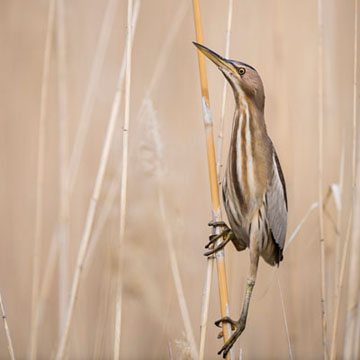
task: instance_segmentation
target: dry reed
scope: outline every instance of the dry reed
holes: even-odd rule
[[[226,99],[228,82],[224,77],[223,84],[222,99],[221,108],[220,123],[220,127],[218,136],[217,149],[217,171],[218,181],[220,185],[221,179],[222,158],[223,148],[224,127]],[[228,17],[226,35],[225,58],[229,58],[230,43],[231,27],[232,23],[233,5],[233,0],[229,0]]]
[[[263,54],[270,58],[275,54],[278,69],[276,75],[268,69],[268,64],[263,66],[264,78],[277,79],[282,85],[281,103],[270,101],[266,111],[278,120],[271,124],[280,138],[280,142],[290,150],[284,160],[289,185],[290,223],[299,216],[300,221],[286,242],[285,253],[296,238],[299,254],[291,253],[291,270],[285,275],[289,283],[286,289],[281,282],[279,290],[280,297],[273,311],[284,317],[284,324],[289,348],[289,357],[307,358],[309,356],[321,357],[320,351],[326,352],[328,347],[330,359],[341,358],[358,358],[360,336],[358,215],[355,212],[359,202],[357,183],[359,181],[359,169],[356,165],[360,154],[356,153],[359,139],[357,112],[357,35],[358,0],[354,0],[355,11],[347,12],[344,9],[350,9],[339,0],[330,5],[321,1],[319,17],[323,14],[326,20],[324,30],[322,27],[322,18],[318,27],[311,30],[304,29],[304,34],[312,36],[315,30],[324,33],[321,52],[324,62],[319,61],[319,90],[323,82],[322,97],[319,91],[319,143],[310,134],[314,133],[313,124],[317,114],[313,115],[314,105],[316,101],[316,86],[312,88],[298,81],[298,67],[291,52],[294,48],[293,25],[294,17],[303,15],[302,11],[308,14],[314,5],[305,5],[304,1],[296,7],[299,13],[293,16],[291,8],[285,6],[282,0],[266,6],[269,14],[258,12],[259,18],[244,19],[243,25],[235,20],[240,14],[234,9],[234,31],[240,35],[244,26],[249,27],[261,25],[262,20],[266,25],[276,26],[274,34],[269,31],[267,36],[274,38],[275,45],[267,47],[266,43],[252,53],[252,44],[243,36],[241,48],[249,48],[251,57]],[[104,113],[100,113],[108,103],[109,99],[105,94],[107,89],[99,89],[99,83],[112,83],[114,75],[112,69],[116,60],[111,56],[105,57],[105,52],[112,53],[117,50],[113,42],[120,42],[118,30],[126,24],[111,26],[119,12],[109,10],[112,6],[123,6],[125,1],[115,4],[115,0],[94,7],[93,4],[85,9],[62,0],[51,0],[42,4],[39,13],[31,13],[31,23],[39,23],[36,27],[37,34],[23,31],[28,28],[22,13],[16,13],[19,20],[15,28],[20,30],[28,44],[31,44],[33,55],[43,58],[44,64],[36,58],[36,63],[25,61],[27,74],[31,76],[31,80],[24,78],[24,85],[21,90],[26,90],[27,86],[36,91],[38,85],[41,85],[40,121],[33,103],[32,108],[22,110],[18,100],[21,99],[21,92],[17,92],[18,98],[11,98],[11,92],[7,106],[17,108],[10,111],[20,111],[18,117],[24,119],[20,130],[28,129],[28,124],[34,131],[27,138],[28,144],[23,142],[31,159],[31,169],[27,169],[26,161],[18,161],[15,148],[19,137],[7,133],[7,126],[15,133],[11,120],[4,127],[5,136],[9,135],[9,148],[4,141],[3,154],[9,153],[14,165],[6,165],[3,178],[5,182],[19,181],[19,175],[30,179],[9,185],[9,199],[4,202],[4,207],[11,206],[9,223],[4,222],[4,249],[2,261],[5,270],[8,268],[7,262],[15,262],[16,269],[10,282],[4,277],[3,286],[7,286],[5,303],[33,301],[29,313],[19,307],[19,320],[13,319],[10,313],[10,325],[15,342],[17,356],[37,358],[39,356],[50,357],[52,342],[61,328],[64,330],[64,310],[67,311],[64,301],[69,287],[65,282],[71,278],[66,273],[74,270],[68,256],[67,242],[72,251],[79,251],[76,239],[69,243],[70,223],[68,215],[70,210],[68,181],[72,183],[72,190],[79,187],[81,192],[72,194],[71,203],[75,207],[71,209],[71,234],[76,234],[85,214],[81,210],[83,206],[83,189],[87,189],[89,177],[80,183],[80,174],[93,168],[83,161],[88,136],[83,134],[82,146],[76,145],[71,150],[68,147],[70,143],[79,144],[81,121],[73,126],[69,120],[79,111],[89,135],[92,135],[92,113],[104,118]],[[155,324],[146,324],[146,331],[152,327],[154,332],[145,336],[157,350],[150,349],[150,353],[156,351],[166,357],[167,344],[170,358],[175,358],[175,345],[184,350],[184,356],[196,357],[190,346],[192,328],[187,308],[196,309],[199,305],[196,294],[189,291],[190,286],[199,286],[197,278],[190,283],[186,278],[180,279],[180,275],[198,270],[195,266],[184,269],[178,253],[174,252],[174,247],[183,246],[176,243],[177,235],[172,225],[174,225],[170,204],[165,196],[178,189],[177,182],[182,179],[176,173],[177,170],[169,167],[170,175],[168,178],[160,178],[153,190],[160,193],[147,201],[142,208],[131,213],[141,225],[147,226],[145,218],[140,218],[152,199],[156,207],[159,206],[157,216],[169,248],[169,264],[171,263],[176,292],[172,289],[172,282],[161,284],[161,293],[166,288],[166,297],[156,297],[154,294],[159,288],[152,286],[153,271],[164,271],[156,265],[148,265],[146,279],[126,278],[126,283],[131,291],[124,293],[123,305],[134,313],[134,302],[127,302],[127,296],[142,303],[144,312],[151,314],[149,320]],[[188,42],[191,35],[185,27],[189,27],[188,1],[170,5],[167,1],[164,10],[174,18],[158,22],[165,30],[161,40],[156,31],[150,34],[149,20],[146,16],[142,19],[141,36],[144,36],[144,29],[149,30],[146,36],[151,37],[151,44],[148,40],[150,62],[140,58],[144,51],[142,48],[136,62],[142,66],[154,63],[154,68],[148,68],[142,80],[143,68],[139,72],[141,76],[134,74],[136,83],[145,85],[131,92],[133,105],[140,104],[136,119],[139,121],[149,102],[154,101],[157,111],[167,119],[164,132],[171,147],[184,139],[178,133],[175,136],[171,132],[180,129],[187,130],[191,127],[190,118],[193,113],[194,100],[189,101],[188,94],[195,95],[193,88],[184,88],[163,70],[174,70],[178,73],[184,71],[184,85],[187,80],[185,75],[195,76],[191,69],[191,49]],[[91,350],[91,340],[95,339],[95,358],[112,357],[114,297],[112,293],[115,280],[113,276],[113,263],[108,263],[109,248],[115,244],[109,244],[110,237],[106,235],[118,228],[117,221],[110,214],[119,193],[121,168],[116,166],[114,177],[111,173],[109,187],[104,180],[101,192],[104,195],[104,203],[98,198],[82,268],[89,272],[96,268],[96,275],[86,282],[83,270],[79,282],[81,290],[78,291],[84,301],[84,309],[75,308],[70,329],[72,336],[76,341],[69,346],[69,357],[88,357]],[[305,270],[309,273],[316,273],[319,262],[310,249],[317,240],[308,223],[316,212],[320,219],[320,242],[324,235],[328,241],[324,244],[326,258],[321,254],[321,257],[326,260],[325,270],[327,298],[323,297],[324,273],[322,259],[320,262],[322,300],[328,300],[325,318],[328,317],[329,323],[328,337],[325,330],[325,346],[323,348],[320,340],[309,345],[309,336],[320,339],[320,321],[309,322],[309,318],[316,318],[319,308],[316,300],[306,299],[306,312],[300,304],[305,294],[299,295],[298,284],[306,280],[299,269],[303,269],[303,263],[300,263],[300,253],[309,260]],[[237,352],[236,357],[264,357],[268,339],[265,339],[261,346],[254,346],[255,339],[252,336],[245,336],[241,340],[240,354]],[[313,61],[316,60],[313,44],[307,49],[307,40],[299,33],[296,42],[307,50],[307,61],[302,61],[303,71],[310,75],[316,74]],[[183,323],[175,324],[170,313],[165,324],[161,317],[162,301],[168,301],[169,312],[177,295]],[[189,154],[194,157],[188,162],[190,171],[201,161],[201,148],[199,152],[197,139],[189,145],[197,150],[192,152],[188,149],[176,153],[176,159],[182,162]],[[233,0],[223,4],[208,4],[207,22],[214,24],[219,17],[224,17]],[[207,268],[202,324],[206,324],[207,316],[216,316],[205,303],[209,304],[212,267]],[[32,222],[36,231],[34,245],[21,243],[28,220],[25,217],[32,218],[29,209],[34,209],[36,220]],[[81,79],[87,76],[86,69],[79,69],[78,40],[84,42],[84,51],[80,54],[95,60],[91,64],[91,73],[83,85]],[[139,239],[143,235],[138,228],[131,227],[132,218],[126,220],[126,235],[127,238],[128,230],[135,234],[137,242],[131,244],[131,248],[143,257],[144,244]],[[16,208],[19,183],[29,194],[35,175],[36,197],[22,198],[22,210]],[[124,340],[136,341],[134,328],[124,334],[129,325],[124,317],[123,333],[121,338],[121,354],[125,355],[128,349]],[[299,199],[304,184],[308,184],[308,177],[303,175],[305,170],[316,180],[316,189],[319,191],[319,198],[308,208],[307,201],[312,204],[315,187],[309,186],[305,195]],[[295,110],[299,104],[297,98],[308,101],[309,115],[301,123]],[[216,171],[221,174],[222,146],[218,145],[223,138],[223,125],[220,124],[220,132],[216,144]],[[286,346],[279,346],[283,339],[273,339],[274,357],[286,357]],[[348,111],[351,102],[350,90],[353,95],[352,130],[350,124],[338,115]],[[176,216],[187,211],[184,208],[193,205],[193,199],[186,199],[184,194],[184,203],[177,204]],[[333,159],[342,151],[339,182],[333,183],[333,174],[339,173]],[[17,61],[12,62],[16,72],[3,79],[16,83],[16,74],[23,71]],[[134,124],[131,118],[131,136],[143,137],[144,130],[141,125],[132,129]],[[86,35],[77,31],[79,27],[100,24],[99,31],[93,29]],[[24,57],[24,51],[18,40],[14,46],[14,59]],[[184,122],[183,128],[172,120],[170,109],[177,112],[174,119],[180,111]],[[132,347],[131,356],[143,357],[146,346]],[[16,34],[13,33],[11,15],[3,22],[4,30],[10,31],[15,40]],[[313,156],[319,146],[319,168],[321,167],[321,177],[317,175],[317,166],[313,166]],[[97,310],[91,330],[85,326],[90,311]],[[179,326],[185,329],[184,341],[177,342],[174,337]],[[333,135],[341,127],[344,133],[345,146],[340,145],[339,136]],[[345,143],[350,131],[352,132],[352,157]],[[221,42],[222,31],[212,31],[212,41]],[[270,328],[266,324],[257,330],[257,335],[263,337]],[[193,234],[196,219],[187,219],[188,231]],[[173,148],[164,150],[164,163],[173,156]],[[260,9],[255,5],[243,4],[241,10],[253,10],[254,12]],[[83,11],[83,19],[78,19],[78,25],[73,18],[74,11]],[[0,357],[7,356],[6,339],[4,336]],[[73,165],[73,173],[69,175],[69,154],[74,165],[76,152],[77,166]],[[307,137],[307,147],[301,154],[298,153],[301,142]],[[78,92],[83,86],[87,86],[80,103],[77,101]],[[31,259],[21,254],[30,248],[36,255]],[[148,240],[151,245],[157,244],[158,237],[149,234]],[[201,334],[202,359],[205,351],[205,333]],[[71,84],[75,86],[67,88],[68,76],[76,71],[76,77],[71,79]],[[215,342],[206,342],[207,351],[211,355]],[[52,27],[55,31],[49,29],[49,18],[45,16],[51,16],[51,4],[53,4]],[[134,181],[134,187],[138,186],[137,179],[129,177],[129,192]],[[229,18],[227,23],[227,45],[225,55],[228,58]],[[342,95],[340,103],[332,102],[331,96]],[[218,104],[222,107],[220,120],[223,122],[225,100]],[[289,129],[278,119],[289,117]],[[50,48],[46,56],[48,42],[54,41],[55,51]],[[318,283],[318,278],[308,284],[312,291]],[[48,122],[49,114],[55,114],[57,121]],[[52,238],[46,236],[56,221]],[[163,5],[154,1],[152,11],[159,12],[157,5]],[[173,96],[163,93],[176,86]],[[259,310],[261,299],[254,303],[254,311]],[[341,66],[342,75],[337,78],[338,71],[330,71]],[[28,299],[28,286],[32,287],[32,300]],[[294,89],[290,83],[293,76],[298,85]],[[4,8],[15,13],[14,4]],[[96,138],[93,149],[104,140]],[[354,68],[350,66],[352,52],[354,52]],[[203,183],[193,181],[197,191]],[[281,334],[282,322],[274,327]],[[239,52],[239,42],[230,45]],[[320,96],[322,99],[323,112],[320,117]],[[329,206],[331,197],[334,199],[335,208]],[[142,90],[145,90],[144,100],[139,99]],[[281,71],[291,76],[286,81]],[[35,270],[29,273],[29,261]],[[305,214],[299,214],[299,209],[306,208]],[[270,90],[268,93],[270,100],[275,94]],[[162,327],[162,333],[155,335],[155,331]],[[107,69],[101,73],[106,59]],[[183,36],[173,39],[183,30]],[[144,44],[139,41],[136,51]],[[130,172],[132,166],[131,155],[129,159]],[[193,251],[199,244],[191,244]],[[86,299],[82,295],[86,285]],[[165,181],[171,178],[176,180],[171,183]],[[302,331],[306,322],[308,331]],[[160,41],[164,43],[157,52]],[[114,149],[111,150],[111,157],[114,153],[118,162]],[[276,50],[276,42],[282,46]],[[202,229],[195,228],[197,235]],[[310,240],[307,248],[305,238]],[[335,30],[341,27],[334,38]],[[351,72],[354,72],[350,87]],[[171,65],[168,63],[169,55],[172,61]],[[217,16],[211,11],[216,8]],[[21,5],[25,12],[27,5]],[[349,59],[347,51],[352,51]],[[352,19],[356,25],[352,28]],[[97,102],[95,97],[101,94]],[[319,209],[315,209],[323,200]],[[328,291],[334,289],[334,295]],[[31,318],[30,327],[27,318]],[[184,292],[188,303],[185,303]],[[93,293],[97,290],[101,295]],[[332,23],[327,20],[331,19],[335,21]],[[342,26],[346,20],[347,26]],[[8,65],[2,60],[2,65]],[[322,244],[319,246],[322,254]],[[45,249],[50,248],[45,255]],[[327,196],[325,190],[329,188]],[[36,133],[39,132],[39,140]]]
[[[124,124],[122,130],[122,142],[123,146],[122,151],[121,174],[120,203],[120,228],[118,248],[117,250],[119,262],[118,271],[118,279],[116,301],[115,321],[114,342],[114,360],[119,359],[120,355],[121,325],[122,315],[122,297],[123,288],[122,281],[123,273],[122,275],[123,265],[122,261],[123,257],[125,230],[126,210],[128,171],[128,139],[130,120],[130,100],[131,78],[132,43],[132,17],[133,5],[132,0],[128,0],[127,5],[127,33],[125,85]]]
[[[189,5],[185,2],[181,2],[172,21],[172,26],[166,37],[159,53],[150,83],[137,115],[137,121],[140,118],[146,106],[147,99],[149,99],[160,78],[164,71],[165,65],[169,58],[170,51],[174,43],[174,39],[181,28],[181,24],[186,14]],[[102,228],[113,205],[119,186],[117,176],[120,180],[121,170],[119,167],[119,172],[113,180],[108,190],[108,194],[103,207],[99,212],[99,218],[97,224],[95,225],[93,235],[90,244],[88,258],[91,259]],[[135,28],[137,18],[134,14],[134,23],[133,27]],[[124,56],[126,56],[125,52]],[[135,8],[136,10],[136,3]]]
[[[59,247],[57,243],[61,237],[60,233],[60,221],[59,224],[56,228],[53,234],[49,253],[44,272],[44,278],[41,287],[36,319],[39,321],[39,317],[44,310],[45,300],[49,293],[51,284],[54,274],[56,261],[57,261]],[[112,187],[109,201],[105,207],[105,209],[100,212],[99,221],[99,225],[95,227],[94,233],[90,242],[91,244],[89,251],[90,252],[89,256],[91,259],[96,242],[106,219],[108,212],[112,208],[107,208],[112,206],[117,189],[115,185],[115,189]],[[101,56],[97,53],[104,51],[103,48],[107,46],[104,45],[105,40],[99,40],[98,43],[97,51],[93,65],[91,78],[97,77],[96,73],[97,73],[99,65],[94,65],[102,61],[96,59]],[[124,77],[126,60],[126,53],[124,53],[120,72],[119,79]],[[107,14],[105,16],[102,27],[101,33],[106,33],[108,25],[105,25]],[[68,197],[71,189],[69,189],[69,178],[67,180],[66,178],[67,192]],[[89,106],[89,101],[85,101],[83,112],[89,112],[84,110]],[[87,97],[92,97],[91,92],[88,87],[87,93]],[[134,15],[134,25],[135,27],[137,18]],[[102,35],[99,39],[103,39],[106,36]],[[94,85],[90,86],[94,92]],[[113,10],[111,6],[109,10]],[[90,81],[91,84],[94,81]],[[110,11],[108,10],[106,14]]]
[[[328,359],[327,348],[327,327],[326,304],[326,289],[325,266],[325,244],[324,231],[323,200],[323,132],[324,112],[323,69],[323,13],[322,0],[318,0],[318,79],[318,147],[319,151],[318,156],[318,193],[320,206],[318,207],[319,211],[320,241],[320,260],[321,282],[321,308],[322,330],[322,336],[323,356],[324,360]]]
[[[31,323],[30,338],[30,359],[35,359],[37,355],[37,342],[38,328],[36,320],[36,316],[39,297],[40,271],[40,262],[43,219],[43,197],[44,175],[45,141],[45,126],[47,114],[49,77],[50,65],[50,60],[52,48],[55,11],[55,0],[50,0],[49,5],[47,24],[44,53],[40,100],[40,115],[38,127],[39,131],[38,140],[37,165],[36,196],[35,223],[34,245],[33,256],[33,270],[32,293]]]
[[[342,298],[341,293],[343,288],[343,284],[345,271],[346,262],[350,237],[350,233],[352,222],[352,211],[349,218],[347,229],[345,242],[342,254],[341,264],[335,299],[334,316],[333,324],[331,341],[331,345],[330,360],[334,360],[336,357],[336,352],[337,340],[336,336],[337,332],[339,316],[341,299]]]
[[[96,92],[102,69],[105,57],[105,53],[108,46],[112,29],[118,3],[118,0],[108,0],[95,52],[92,64],[89,81],[86,92],[85,98],[80,117],[80,119],[70,159],[68,184],[70,193],[72,193],[77,176],[84,146],[90,123],[92,113],[94,105]]]
[[[336,241],[335,250],[335,269],[334,273],[335,283],[335,290],[337,287],[337,279],[339,278],[340,268],[340,260],[341,234],[341,224],[343,212],[344,204],[343,198],[344,196],[344,176],[345,154],[345,150],[343,145],[341,155],[339,184],[332,184],[332,192],[334,196],[337,212],[336,227],[337,231],[335,241]]]
[[[165,237],[167,242],[170,262],[173,277],[178,301],[185,330],[187,343],[190,350],[191,358],[195,360],[199,358],[187,304],[184,294],[183,286],[180,274],[180,271],[174,244],[174,237],[171,225],[171,221],[167,215],[165,197],[163,189],[165,184],[165,171],[162,156],[163,158],[163,145],[158,127],[158,120],[151,100],[147,99],[145,102],[143,119],[146,117],[147,124],[142,125],[146,133],[150,135],[153,144],[152,148],[154,149],[152,159],[154,166],[153,172],[156,177],[157,196],[161,219]]]
[[[209,308],[211,289],[213,269],[213,260],[211,259],[207,261],[207,267],[205,277],[205,283],[203,295],[202,312],[201,328],[200,349],[200,359],[203,359],[205,350],[206,330]],[[224,78],[222,97],[222,102],[220,120],[220,127],[217,146],[218,151],[217,164],[217,175],[219,186],[221,183],[222,152],[223,144],[224,122],[225,114],[225,110],[227,87],[227,82]],[[226,36],[225,57],[229,58],[230,41],[233,7],[233,0],[229,0],[228,16]]]
[[[15,355],[12,340],[9,327],[7,321],[4,304],[3,303],[1,293],[0,294],[0,304],[3,322],[7,340],[7,343],[9,355],[11,360],[15,360]]]
[[[57,48],[58,98],[59,130],[59,182],[60,182],[58,239],[59,245],[59,332],[61,333],[64,325],[63,322],[65,318],[67,297],[69,286],[69,202],[68,179],[68,110],[67,71],[66,39],[65,16],[64,0],[57,0],[56,4],[57,36]]]
[[[221,221],[221,210],[220,206],[218,182],[217,177],[213,130],[207,81],[205,61],[204,55],[198,51],[198,55],[200,79],[203,110],[203,119],[206,136],[209,174],[211,194],[212,210],[212,219],[215,221]],[[229,307],[225,267],[224,250],[222,249],[216,253],[219,291],[221,311],[221,317],[229,316]],[[203,44],[203,38],[200,13],[200,6],[198,0],[193,0],[193,9],[197,43]],[[222,325],[223,331],[223,337],[225,343],[231,335],[231,325],[225,323]],[[206,331],[206,323],[207,319],[203,315],[201,326],[201,336],[204,339]],[[210,289],[205,288],[204,295],[205,300],[209,295]],[[212,267],[213,256],[208,259],[208,267]],[[233,358],[233,351],[230,350],[226,359]],[[200,347],[200,360],[204,355],[204,351]],[[215,232],[219,233],[221,229],[217,228]],[[206,279],[205,283],[206,287],[209,283]],[[201,340],[201,347],[205,340]],[[212,274],[208,269],[207,274]],[[220,238],[216,245],[221,242]],[[204,300],[203,304],[207,302]]]
[[[284,251],[287,250],[287,249],[290,245],[299,232],[302,227],[308,218],[312,211],[318,207],[318,203],[316,202],[314,202],[309,208],[305,215],[304,216],[296,227],[292,233],[288,238],[285,246]]]
[[[84,230],[79,249],[75,271],[73,276],[72,285],[65,324],[60,340],[56,355],[56,359],[61,359],[63,358],[69,335],[70,328],[74,309],[77,298],[84,261],[87,253],[89,241],[99,197],[103,182],[106,167],[109,155],[111,143],[113,138],[116,121],[118,117],[119,109],[121,101],[121,92],[123,77],[119,79],[118,86],[114,96],[111,114],[108,124],[105,137],[100,161],[95,183],[87,214]]]
[[[59,130],[60,174],[60,192],[63,196],[60,197],[60,201],[59,224],[56,228],[52,237],[52,243],[44,273],[44,279],[41,287],[39,299],[32,312],[32,322],[35,329],[31,329],[31,348],[34,348],[32,358],[36,357],[37,327],[39,326],[40,316],[43,309],[44,301],[49,291],[55,268],[55,262],[60,252],[61,260],[62,276],[64,281],[68,276],[65,269],[67,260],[67,251],[66,241],[68,229],[68,217],[69,205],[66,199],[72,191],[74,184],[89,123],[94,100],[94,94],[104,59],[106,49],[108,44],[117,2],[113,0],[109,0],[103,22],[92,67],[89,84],[87,91],[74,146],[71,156],[72,166],[74,168],[71,172],[69,166],[65,164],[67,157],[67,141],[66,137],[67,127],[66,123],[67,119],[66,80],[66,60],[65,47],[66,49],[64,10],[62,1],[58,0],[56,4],[58,28],[57,38],[58,52],[58,62],[59,110],[60,126]],[[64,302],[67,298],[66,293],[67,285],[61,280],[59,284],[60,300],[59,306],[63,309],[59,313],[60,327],[64,317]],[[51,1],[49,11],[49,18],[48,23],[53,27],[55,12],[55,1]],[[60,247],[54,242],[61,241],[63,246]],[[47,43],[52,41],[52,37],[48,36]],[[44,73],[48,73],[49,70],[44,68]],[[50,20],[50,9],[52,13]],[[45,59],[49,56],[50,55],[45,55]]]
[[[351,242],[350,249],[349,269],[347,307],[346,328],[344,342],[344,350],[343,354],[344,358],[354,358],[355,352],[354,346],[358,339],[355,339],[355,331],[356,315],[359,298],[359,287],[358,274],[360,270],[359,265],[360,242],[359,241],[360,231],[359,214],[360,210],[359,205],[360,197],[359,182],[360,176],[359,172],[360,148],[357,143],[359,140],[357,120],[357,65],[358,61],[357,57],[358,47],[357,41],[358,37],[358,1],[354,0],[354,28],[353,79],[353,100],[352,123],[352,210],[353,218]]]
[[[282,290],[281,288],[279,276],[277,271],[277,279],[280,297],[282,311],[285,328],[286,336],[287,334],[287,339],[289,355],[289,359],[292,360],[293,358],[292,348],[291,345],[290,336],[289,332],[287,319],[285,307]]]

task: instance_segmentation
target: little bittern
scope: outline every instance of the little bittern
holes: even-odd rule
[[[223,222],[213,222],[208,225],[223,227],[223,231],[218,235],[210,235],[210,241],[206,248],[213,244],[214,248],[204,255],[210,255],[221,249],[231,240],[235,247],[239,252],[249,247],[250,257],[250,275],[248,279],[244,303],[240,318],[237,322],[228,317],[222,318],[215,323],[218,327],[222,323],[226,322],[232,325],[234,332],[218,353],[225,357],[245,328],[251,295],[255,283],[260,255],[270,266],[278,265],[283,258],[282,254],[285,241],[287,225],[287,198],[284,178],[278,157],[272,142],[267,133],[264,117],[264,109],[265,97],[262,81],[257,71],[251,66],[242,62],[226,59],[198,43],[193,44],[214,63],[216,64],[232,87],[236,104],[226,171],[222,185],[224,206],[226,211],[230,227]],[[222,244],[216,246],[216,240],[223,238]]]

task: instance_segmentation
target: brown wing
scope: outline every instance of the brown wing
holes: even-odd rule
[[[274,240],[282,252],[284,247],[287,228],[287,202],[286,187],[284,178],[280,164],[275,149],[273,150],[273,175],[268,187],[266,195],[267,210],[266,212],[269,226]]]

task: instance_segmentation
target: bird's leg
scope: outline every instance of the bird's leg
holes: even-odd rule
[[[204,248],[208,248],[213,245],[215,246],[214,248],[203,254],[207,256],[211,255],[225,247],[225,246],[229,241],[233,239],[234,235],[234,234],[224,221],[212,221],[207,225],[215,227],[221,227],[224,229],[218,234],[210,235],[209,238],[209,243]],[[223,238],[223,242],[216,246],[215,247],[216,242],[219,238]]]
[[[258,238],[257,234],[253,234],[250,238],[250,275],[247,284],[245,297],[241,315],[238,321],[233,320],[228,317],[224,317],[214,323],[216,326],[220,327],[223,322],[230,323],[235,330],[232,335],[220,350],[218,353],[219,355],[223,352],[223,358],[225,358],[233,345],[245,329],[248,312],[252,291],[255,284],[258,266],[259,258],[259,252],[257,240]]]

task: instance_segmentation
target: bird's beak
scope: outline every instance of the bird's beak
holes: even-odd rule
[[[215,52],[200,44],[195,42],[192,43],[198,48],[199,52],[200,51],[207,57],[216,65],[218,66],[220,70],[231,71],[237,73],[236,69],[232,63],[228,60],[217,54]]]

